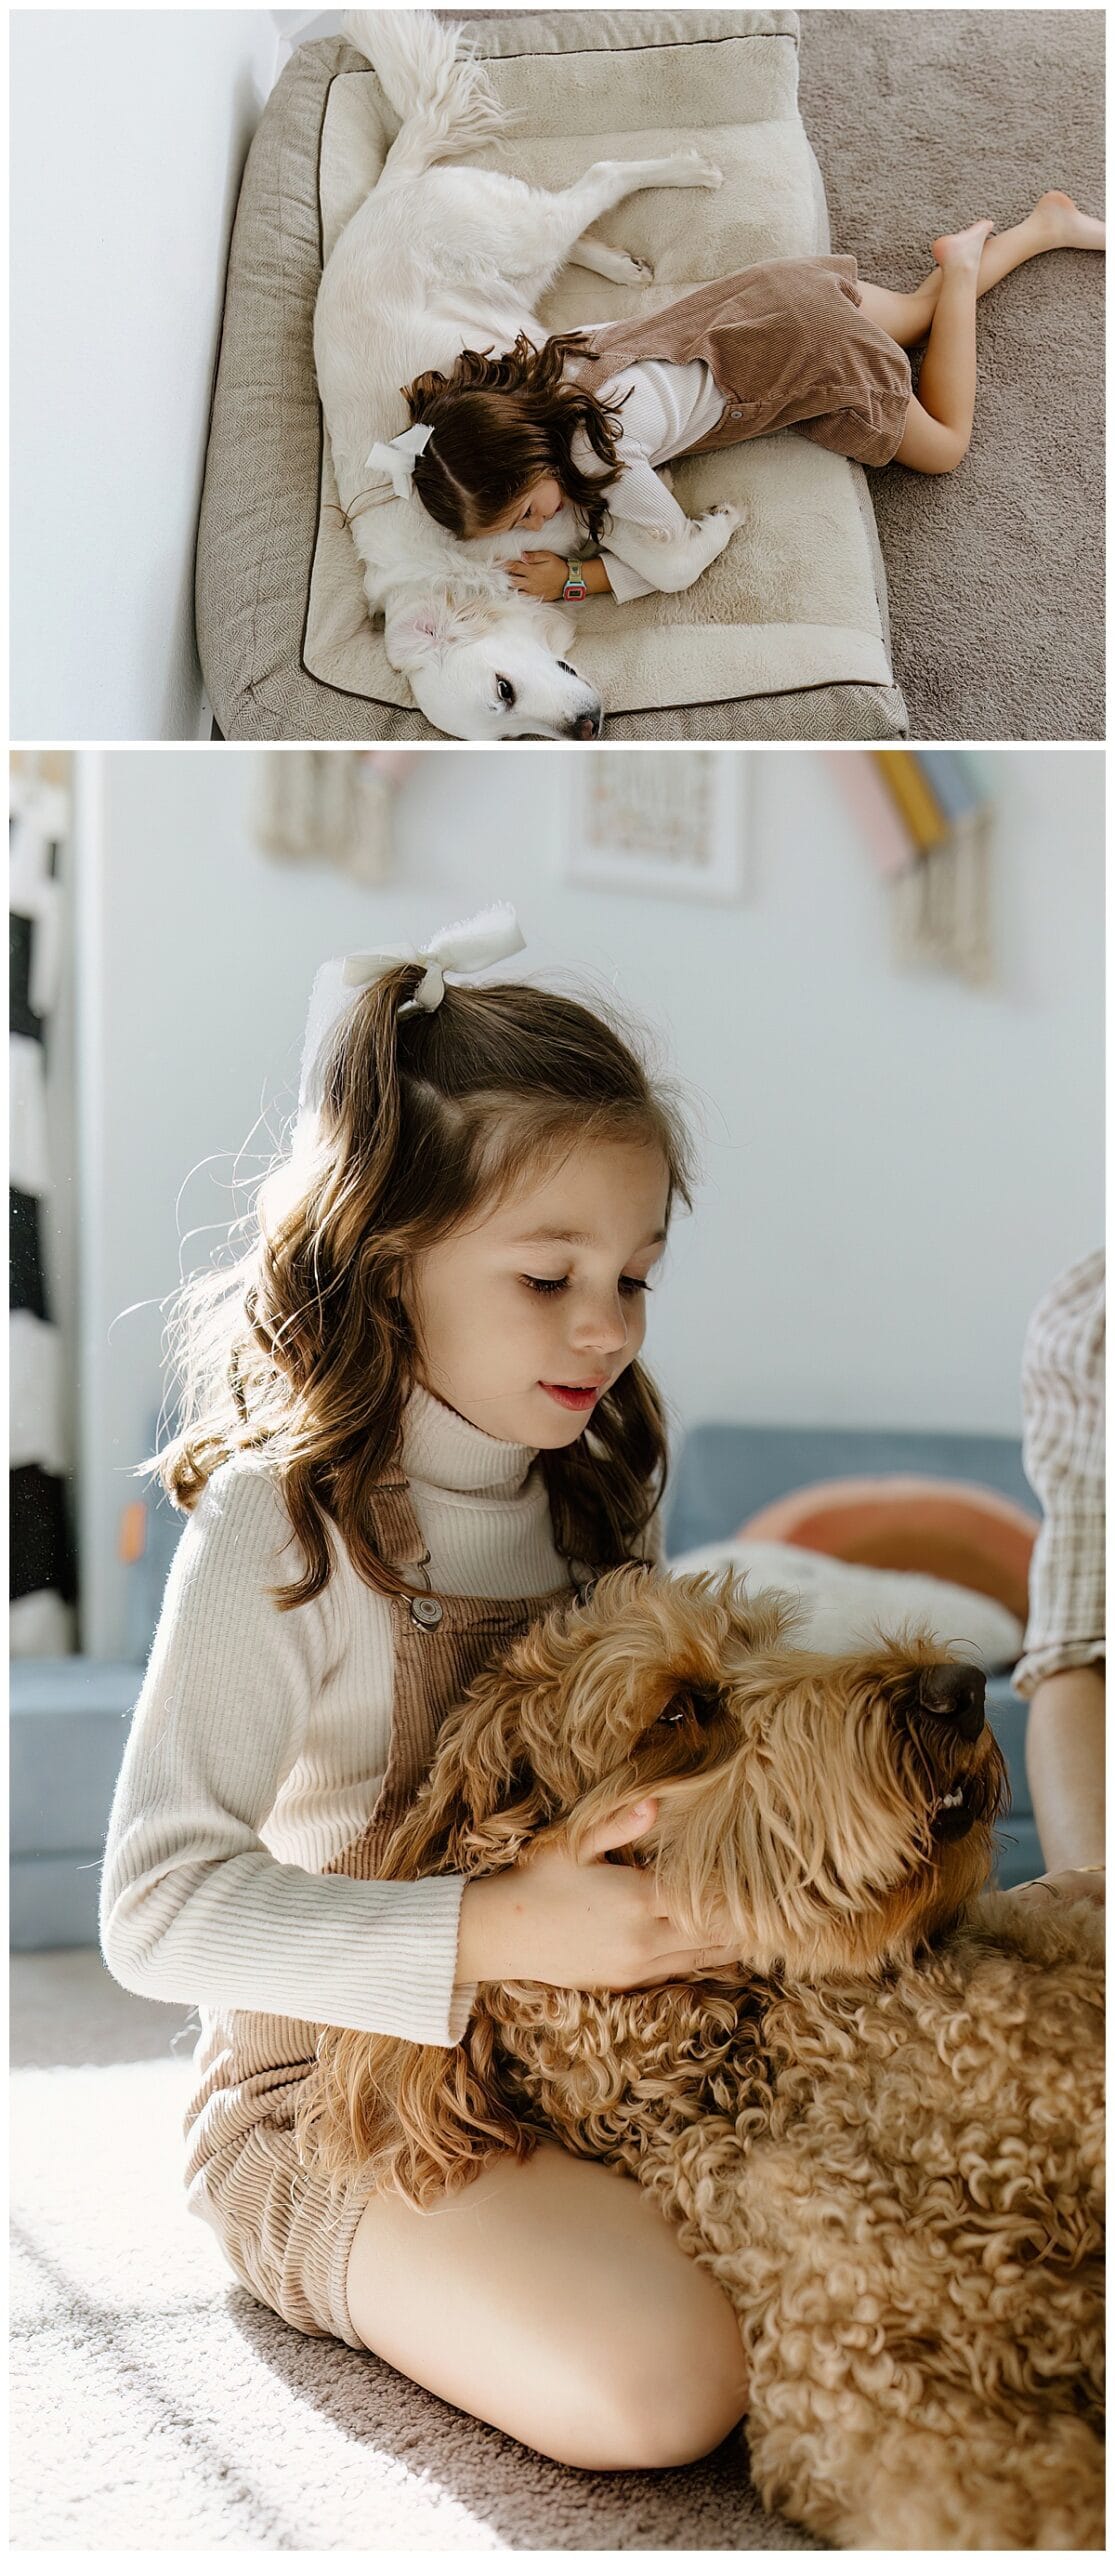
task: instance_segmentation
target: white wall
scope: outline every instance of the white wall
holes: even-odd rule
[[[268,9],[15,10],[11,17],[12,194],[11,409],[12,734],[23,739],[191,739],[209,734],[193,632],[193,556],[228,246],[243,160],[275,71],[279,36]]]
[[[305,42],[336,35],[343,31],[344,10],[328,11],[277,9],[272,13],[286,45],[292,49]]]
[[[229,1214],[232,1159],[263,1110],[275,1134],[293,1095],[308,986],[320,957],[421,933],[499,895],[516,901],[529,939],[519,969],[617,995],[652,1024],[706,1121],[705,1172],[694,1218],[679,1225],[651,1316],[651,1360],[678,1417],[1017,1429],[1019,1352],[1028,1309],[1055,1271],[1102,1236],[1103,751],[1005,750],[991,758],[1001,797],[997,874],[999,981],[990,993],[896,972],[889,955],[885,890],[858,841],[830,758],[799,751],[743,755],[754,776],[756,848],[748,902],[726,909],[572,889],[561,875],[576,757],[532,747],[430,752],[412,773],[399,804],[395,883],[364,890],[327,871],[275,865],[252,848],[246,824],[257,752],[111,754],[99,759],[100,844],[87,814],[80,857],[83,1113],[83,1485],[90,1650],[110,1655],[121,1641],[122,1575],[113,1558],[116,1521],[158,1397],[159,1299],[179,1277],[175,1194],[182,1233]],[[258,1173],[267,1131],[251,1139],[240,1172]],[[183,1259],[194,1268],[210,1239],[195,1237]]]

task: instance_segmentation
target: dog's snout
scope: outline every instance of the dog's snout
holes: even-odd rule
[[[949,1719],[966,1741],[974,1741],[982,1731],[985,1719],[986,1676],[981,1669],[965,1664],[941,1664],[926,1670],[919,1683],[919,1702],[933,1713]]]
[[[584,712],[570,725],[567,734],[576,740],[583,741],[596,739],[600,735],[602,726],[602,710]]]

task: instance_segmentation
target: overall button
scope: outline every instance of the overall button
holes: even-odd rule
[[[444,1615],[442,1605],[435,1597],[423,1595],[413,1599],[410,1605],[410,1616],[415,1625],[426,1631],[436,1630],[440,1625]]]

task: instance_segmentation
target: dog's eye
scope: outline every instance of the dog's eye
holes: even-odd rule
[[[566,672],[575,677],[576,671],[567,661],[556,661],[557,666],[561,671]]]
[[[500,703],[506,707],[513,707],[516,698],[513,684],[505,676],[497,676],[496,681],[497,693]]]
[[[721,1694],[717,1689],[709,1687],[693,1689],[678,1693],[658,1719],[659,1724],[676,1725],[693,1722],[702,1727],[712,1722],[722,1706]]]

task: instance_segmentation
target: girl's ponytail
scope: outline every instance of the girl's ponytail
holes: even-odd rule
[[[361,1207],[372,1216],[387,1187],[398,1152],[402,1107],[399,1054],[400,1010],[424,976],[422,962],[401,962],[374,980],[336,1024],[318,1068],[320,1096],[317,1118],[334,1167],[359,1151],[363,1170]]]

